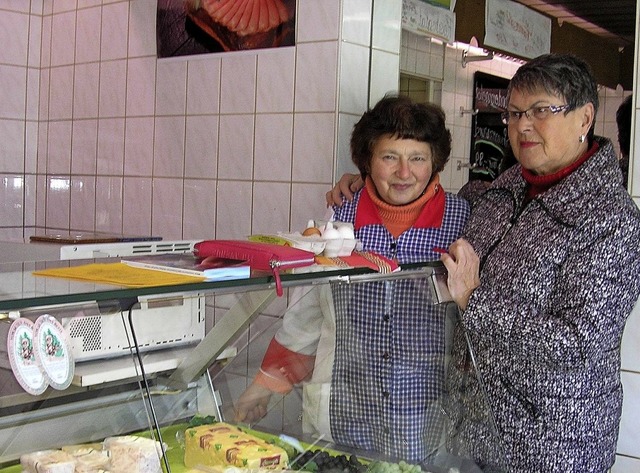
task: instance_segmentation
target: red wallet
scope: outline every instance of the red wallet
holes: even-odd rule
[[[280,276],[280,270],[313,265],[315,253],[292,247],[267,243],[238,240],[205,240],[195,244],[193,252],[197,257],[206,257],[213,256],[222,258],[246,261],[252,269],[271,271],[275,279],[277,296],[281,296],[283,292]]]

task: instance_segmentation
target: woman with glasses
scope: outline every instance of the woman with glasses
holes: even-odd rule
[[[461,238],[441,258],[449,272],[448,287],[461,313],[461,329],[457,335],[448,380],[452,396],[448,411],[473,452],[476,461],[489,472],[504,454],[509,472],[606,472],[614,462],[622,404],[622,388],[620,378],[620,344],[625,323],[640,293],[640,213],[623,186],[623,179],[611,141],[594,135],[594,122],[598,107],[597,83],[587,63],[571,55],[547,54],[530,61],[516,72],[508,88],[508,107],[503,116],[517,164],[499,176],[476,203]],[[462,340],[466,335],[475,351],[475,362],[502,446],[502,452],[487,448],[483,441],[490,433],[482,419],[481,404],[463,392],[465,372],[469,365]]]

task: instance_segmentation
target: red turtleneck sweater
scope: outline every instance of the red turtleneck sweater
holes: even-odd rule
[[[526,201],[530,200],[546,191],[576,170],[579,167],[590,157],[597,151],[599,147],[598,143],[594,141],[594,142],[590,149],[580,158],[568,166],[552,174],[546,175],[536,175],[523,167],[521,173],[528,185],[526,199]]]

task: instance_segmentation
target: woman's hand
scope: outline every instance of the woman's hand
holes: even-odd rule
[[[253,382],[243,393],[238,400],[234,407],[235,413],[234,421],[250,423],[255,422],[263,418],[267,413],[267,409],[272,393],[270,390]]]
[[[472,292],[480,285],[479,270],[479,259],[470,243],[464,239],[460,238],[453,243],[449,248],[449,252],[442,255],[441,260],[447,269],[448,273],[447,285],[452,298],[461,309],[465,310]]]
[[[345,173],[331,191],[326,193],[326,201],[328,207],[334,205],[341,206],[343,201],[343,197],[350,201],[353,199],[353,194],[364,186],[364,182],[359,174],[351,174]]]

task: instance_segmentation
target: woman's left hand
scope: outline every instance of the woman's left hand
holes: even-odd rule
[[[453,243],[449,248],[449,252],[442,255],[441,259],[448,272],[447,285],[452,298],[461,309],[465,310],[472,292],[480,285],[479,270],[479,259],[470,243],[461,237]]]

